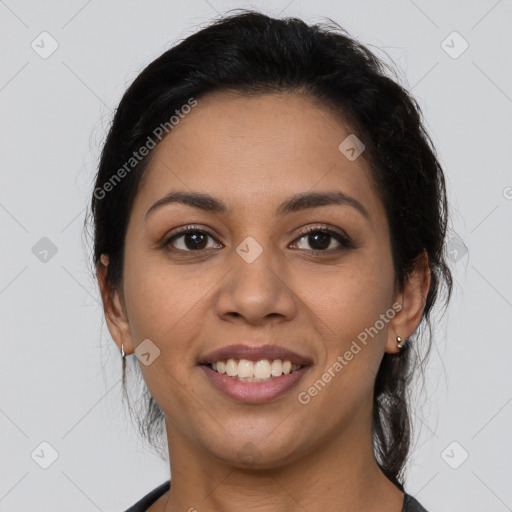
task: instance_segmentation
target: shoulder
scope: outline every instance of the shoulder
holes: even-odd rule
[[[143,497],[133,505],[124,512],[144,512],[163,495],[170,489],[170,481],[168,481],[163,483],[154,489]]]
[[[167,481],[158,486],[143,497],[128,509],[124,512],[145,512],[149,506],[156,502],[158,498],[165,494],[170,488],[170,481]],[[402,512],[428,512],[415,498],[405,493],[404,498]]]
[[[428,512],[415,498],[405,493],[404,498],[402,512]]]

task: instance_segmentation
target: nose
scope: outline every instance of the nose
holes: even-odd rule
[[[284,263],[271,255],[271,251],[264,249],[255,260],[245,259],[238,253],[234,252],[232,269],[222,281],[222,285],[218,292],[215,303],[216,313],[218,317],[225,321],[242,322],[255,326],[259,326],[269,323],[273,324],[282,321],[288,321],[295,317],[297,309],[298,300],[292,289],[289,276],[284,267]]]

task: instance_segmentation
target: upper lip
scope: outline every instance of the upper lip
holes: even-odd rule
[[[260,345],[236,344],[223,347],[213,351],[201,357],[198,364],[209,364],[229,359],[245,359],[253,361],[257,361],[265,359],[272,360],[276,359],[289,360],[292,364],[301,365],[309,365],[313,363],[310,358],[303,356],[283,347],[269,344],[265,345]]]

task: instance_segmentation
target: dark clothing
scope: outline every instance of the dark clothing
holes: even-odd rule
[[[152,504],[156,502],[158,498],[165,494],[170,488],[170,481],[167,481],[156,488],[146,495],[140,500],[128,509],[125,512],[145,512]],[[425,508],[414,498],[406,493],[404,497],[402,512],[427,512]]]

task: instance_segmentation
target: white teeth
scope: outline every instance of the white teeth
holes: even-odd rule
[[[254,375],[254,363],[251,361],[243,359],[241,359],[238,364],[238,366],[237,373],[238,377],[253,377]]]
[[[288,360],[281,360],[277,359],[272,361],[265,359],[255,362],[245,359],[238,360],[230,358],[226,362],[220,361],[212,363],[212,369],[219,373],[224,373],[238,380],[249,381],[268,381],[275,377],[280,377],[283,373],[288,374],[301,368],[300,365],[293,364]]]
[[[228,359],[226,363],[226,367],[225,370],[227,375],[233,377],[237,376],[238,364],[234,359]]]
[[[282,373],[282,361],[280,360],[274,360],[272,363],[271,368],[271,372],[272,376],[280,376]]]
[[[268,360],[260,360],[254,364],[254,368],[253,375],[255,378],[262,379],[269,379],[271,376],[271,366]]]

